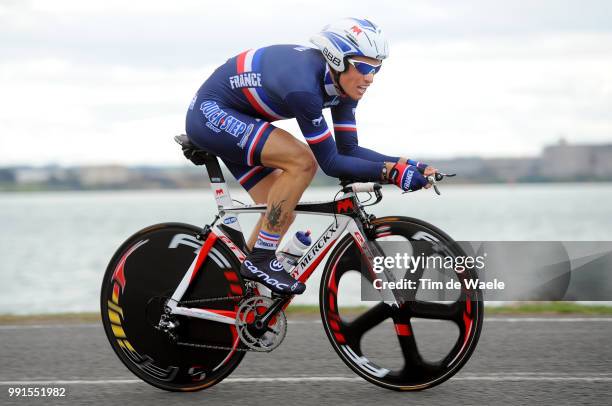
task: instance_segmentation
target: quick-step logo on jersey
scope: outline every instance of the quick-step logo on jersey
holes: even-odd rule
[[[242,136],[241,140],[237,143],[237,146],[243,150],[248,141],[251,134],[252,134],[254,126],[253,124],[249,124],[246,130],[246,133]]]
[[[200,109],[207,120],[206,126],[217,133],[224,131],[235,137],[238,137],[247,132],[249,135],[253,128],[253,124],[248,125],[235,117],[230,115],[219,107],[215,101],[205,101],[200,104]]]

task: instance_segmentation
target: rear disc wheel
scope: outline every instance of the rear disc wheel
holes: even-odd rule
[[[156,329],[167,301],[174,291],[196,257],[203,243],[199,238],[200,229],[194,226],[178,223],[165,223],[149,227],[130,237],[117,251],[107,267],[101,291],[101,315],[107,337],[116,354],[131,372],[148,383],[162,389],[172,391],[192,391],[204,389],[221,381],[237,367],[246,353],[238,350],[241,345],[235,326],[183,316],[172,316],[179,326],[174,330],[181,342],[196,343],[226,348],[220,349],[184,346],[179,345],[166,332]],[[239,265],[233,254],[218,241],[211,249],[196,277],[183,296],[182,301],[199,299],[237,296],[236,300],[222,300],[188,306],[231,312],[237,311],[240,296],[244,295],[245,287],[238,273]]]

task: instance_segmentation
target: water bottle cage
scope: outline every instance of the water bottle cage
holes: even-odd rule
[[[285,252],[281,251],[276,253],[278,257],[279,255],[282,259],[283,257],[291,267],[297,265],[298,261],[301,257],[302,256],[295,255],[288,252]]]

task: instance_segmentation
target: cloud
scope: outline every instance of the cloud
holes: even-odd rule
[[[612,136],[612,118],[609,113],[612,107],[612,34],[546,35],[492,40],[488,39],[453,40],[432,42],[414,41],[396,46],[393,58],[389,59],[360,107],[359,124],[362,143],[367,144],[371,136],[390,152],[400,149],[407,155],[431,156],[478,155],[492,156],[537,154],[544,144],[554,142],[562,135],[572,142],[609,142]]]
[[[480,0],[455,2],[427,0],[404,2],[390,0],[378,1],[375,8],[371,1],[331,2],[320,0],[286,2],[275,0],[253,2],[234,2],[230,8],[222,4],[192,0],[175,3],[162,0],[148,0],[89,2],[74,0],[6,2],[0,10],[0,56],[25,59],[29,56],[59,57],[100,64],[148,65],[180,67],[204,65],[235,54],[244,49],[278,42],[302,43],[329,21],[352,14],[357,16],[366,15],[383,26],[395,43],[420,39],[509,36],[561,32],[611,32],[612,6],[606,0],[577,2],[554,0],[519,2]]]
[[[181,163],[172,151],[171,136],[183,130],[185,109],[193,93],[218,64],[243,49],[277,43],[307,43],[307,37],[334,18],[347,16],[347,3],[323,1],[236,3],[231,10],[199,1],[187,1],[177,4],[165,1],[111,2],[54,1],[2,2],[0,10],[0,165],[20,163]],[[411,2],[382,1],[373,9],[370,2],[351,2],[351,10],[373,10],[371,18],[382,25],[391,39],[391,56],[357,111],[361,144],[392,154],[401,153],[417,157],[483,154],[488,156],[533,154],[562,135],[572,141],[608,142],[612,133],[612,38],[610,3],[541,1],[526,3],[478,1],[468,2],[421,1]],[[297,125],[289,120],[278,125],[299,136]],[[17,143],[26,139],[31,148],[20,147]]]

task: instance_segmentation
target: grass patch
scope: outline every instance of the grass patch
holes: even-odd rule
[[[506,314],[544,314],[563,315],[567,314],[584,315],[612,315],[612,306],[600,305],[586,305],[569,302],[522,302],[518,303],[499,306],[485,306],[485,315]]]
[[[492,315],[612,315],[612,306],[598,305],[585,305],[568,302],[523,302],[499,306],[485,306],[485,315]],[[0,315],[0,324],[17,324],[21,325],[34,324],[59,324],[82,323],[100,323],[100,314],[96,312],[84,313],[39,314],[33,315]],[[319,317],[319,305],[290,305],[285,311],[288,317]],[[363,306],[341,307],[342,315],[362,314],[368,308]]]
[[[25,324],[23,325],[32,324],[59,324],[82,323],[94,323],[102,321],[98,312],[89,312],[87,313],[69,313],[47,314],[25,315],[5,315],[0,314],[0,324]]]
[[[290,305],[284,312],[289,316],[293,315],[302,316],[316,316],[320,314],[319,305]],[[369,308],[365,306],[355,306],[353,307],[341,307],[339,312],[343,315],[357,315],[362,313]]]

